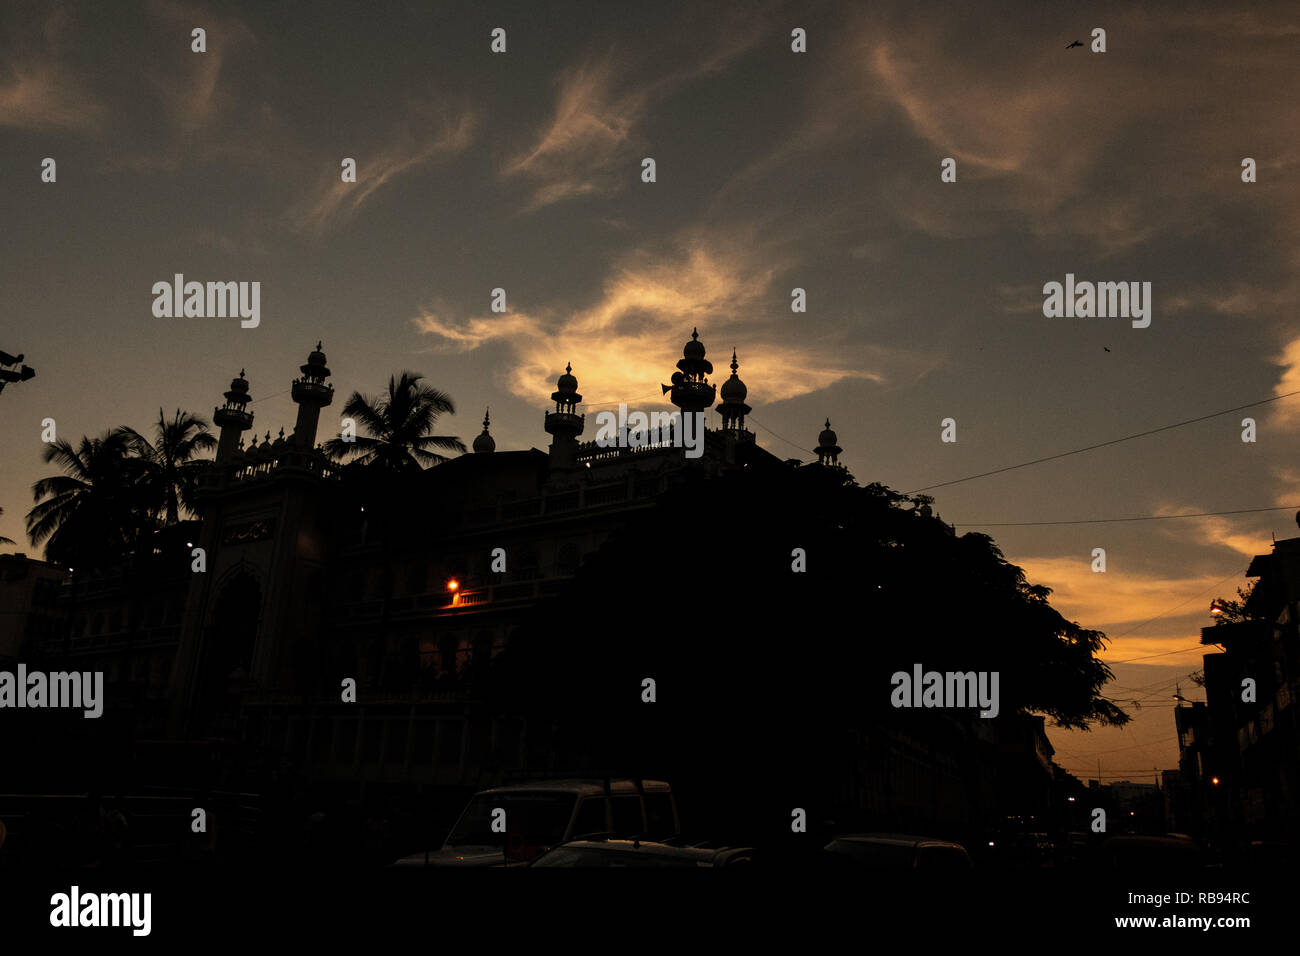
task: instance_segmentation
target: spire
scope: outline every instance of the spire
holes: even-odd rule
[[[476,437],[472,445],[472,449],[474,453],[492,453],[495,449],[495,441],[489,433],[489,409],[485,409],[485,416],[483,422],[483,431],[480,435]]]
[[[724,431],[736,437],[752,440],[753,434],[744,428],[744,419],[752,410],[745,402],[747,395],[747,388],[738,375],[738,362],[735,349],[733,348],[730,377],[724,382],[719,391],[722,400],[716,408],[722,418]]]

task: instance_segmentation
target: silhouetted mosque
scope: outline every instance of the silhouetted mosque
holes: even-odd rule
[[[588,426],[572,365],[560,375],[542,422],[550,450],[498,450],[487,411],[470,453],[399,478],[359,484],[317,444],[321,411],[334,403],[326,357],[318,344],[291,384],[298,417],[291,434],[255,436],[251,386],[241,370],[212,416],[220,434],[214,464],[202,480],[200,518],[164,532],[145,588],[127,568],[88,579],[78,600],[69,650],[79,668],[104,670],[120,694],[130,694],[140,736],[241,739],[310,766],[313,778],[405,780],[428,783],[483,779],[473,762],[483,759],[504,768],[539,764],[547,750],[545,738],[502,716],[478,724],[467,719],[462,688],[508,642],[530,608],[559,591],[604,541],[694,471],[709,476],[743,468],[836,467],[841,450],[827,422],[811,464],[782,460],[760,447],[744,423],[751,410],[735,352],[720,390],[707,380],[713,370],[696,330],[663,392],[683,415],[717,407],[723,426],[703,431],[701,454],[688,456],[681,420],[642,435],[642,444],[581,441]],[[342,703],[339,687],[345,677],[357,681],[357,704]],[[376,516],[387,507],[399,515],[400,536]],[[203,548],[207,570],[191,572],[192,549]]]

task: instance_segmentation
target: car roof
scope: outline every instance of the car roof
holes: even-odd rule
[[[740,848],[728,847],[705,848],[701,847],[685,847],[650,841],[638,841],[623,839],[609,839],[607,840],[576,840],[561,844],[557,848],[595,849],[619,852],[642,853],[664,856],[676,857],[689,860],[709,861]]]
[[[582,778],[541,780],[495,787],[480,791],[478,795],[487,794],[506,794],[524,792],[548,792],[571,793],[584,796],[604,795],[606,791],[605,780]],[[610,793],[622,795],[638,793],[637,782],[631,778],[618,778],[609,780],[608,788]],[[668,783],[658,780],[640,780],[642,790],[647,793],[670,793],[671,789]]]
[[[899,846],[915,846],[923,844],[932,845],[936,844],[961,847],[961,845],[949,840],[905,834],[885,833],[854,833],[838,835],[832,838],[832,842],[836,840]]]

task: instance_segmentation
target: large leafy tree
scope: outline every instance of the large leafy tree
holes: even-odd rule
[[[46,557],[54,562],[82,567],[102,567],[129,554],[151,522],[144,492],[145,462],[132,456],[132,439],[120,428],[95,438],[83,437],[78,447],[61,438],[48,444],[43,454],[44,462],[58,464],[64,473],[40,479],[33,486],[35,505],[26,517],[27,533],[33,545],[45,544]]]
[[[126,435],[132,452],[143,465],[142,489],[164,525],[174,525],[179,521],[181,508],[192,511],[200,472],[210,464],[209,460],[197,457],[199,453],[214,448],[218,441],[208,430],[208,422],[199,416],[177,409],[172,420],[168,421],[160,407],[158,419],[154,426],[154,439],[152,443],[133,429],[124,427],[120,430]]]
[[[979,757],[957,728],[981,725],[974,713],[895,708],[892,674],[914,670],[998,672],[1001,727],[1027,727],[1018,715],[1041,715],[1062,728],[1125,724],[1129,717],[1101,694],[1111,672],[1097,656],[1105,635],[1068,620],[1049,604],[1050,589],[1030,583],[985,534],[956,535],[925,507],[928,503],[875,484],[854,488],[833,471],[754,464],[740,472],[710,480],[684,475],[682,485],[639,513],[584,562],[567,589],[525,622],[479,692],[501,709],[530,716],[530,726],[553,727],[562,766],[607,766],[671,780],[701,818],[741,835],[741,817],[788,829],[789,807],[830,802],[851,774],[880,775],[897,740],[915,739],[922,751],[954,760],[954,775],[977,789]],[[648,677],[658,685],[653,707],[641,696]],[[996,805],[972,796],[967,805],[989,812]],[[754,794],[736,794],[760,778]]]
[[[371,397],[355,391],[344,406],[344,414],[355,419],[369,434],[356,436],[354,441],[346,442],[337,437],[325,443],[325,451],[337,460],[351,457],[356,464],[388,472],[409,472],[447,460],[446,456],[435,450],[466,452],[466,447],[459,438],[431,434],[441,414],[455,414],[454,403],[447,394],[422,382],[422,374],[404,371],[398,376],[391,376],[386,395]]]

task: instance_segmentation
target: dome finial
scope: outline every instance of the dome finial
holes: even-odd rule
[[[322,340],[318,340],[318,342],[316,348],[317,351],[322,351]]]
[[[566,373],[571,373],[572,369],[571,368],[571,361],[570,363],[566,363]]]
[[[483,422],[483,432],[477,436],[472,444],[472,449],[474,453],[492,453],[495,449],[495,441],[489,433],[490,415],[490,408],[485,408],[485,416]]]
[[[698,340],[698,329],[696,326],[693,330],[692,337],[693,340]]]
[[[736,374],[738,370],[738,364],[737,360],[736,351],[733,346],[733,355],[732,360],[730,366],[733,374]]]
[[[245,378],[245,369],[241,368],[241,371],[239,376],[241,379]]]

